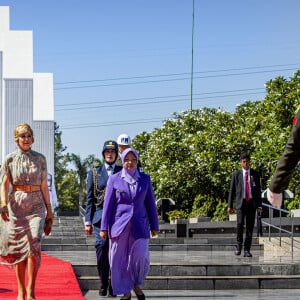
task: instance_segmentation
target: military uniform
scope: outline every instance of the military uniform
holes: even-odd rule
[[[95,242],[97,265],[98,273],[100,278],[101,284],[99,291],[100,296],[106,296],[107,290],[109,288],[109,276],[110,270],[108,253],[109,251],[109,239],[105,240],[105,241],[101,239],[100,234],[101,223],[103,208],[103,203],[105,191],[109,175],[114,174],[120,171],[123,167],[117,166],[116,167],[115,162],[112,164],[104,163],[103,165],[92,168],[87,175],[87,195],[86,202],[85,225],[92,225],[95,237]],[[104,151],[110,149],[115,151],[117,157],[118,153],[117,144],[113,141],[109,141],[104,144],[102,153],[104,158]],[[113,292],[110,288],[109,294],[113,296]]]

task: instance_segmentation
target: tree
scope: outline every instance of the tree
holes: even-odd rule
[[[62,133],[59,129],[59,127],[55,121],[54,126],[54,161],[55,165],[54,166],[55,178],[55,182],[60,182],[64,176],[66,172],[67,172],[66,167],[68,161],[67,156],[62,152],[66,152],[67,147],[63,146],[61,137]]]
[[[71,190],[71,183],[65,184],[66,178],[70,180],[70,176],[68,176],[69,170],[67,169],[68,161],[68,155],[63,153],[66,151],[67,147],[63,146],[62,141],[62,133],[59,129],[59,127],[55,121],[54,126],[54,134],[55,142],[54,147],[55,145],[54,152],[54,173],[55,183],[59,204],[59,212],[65,211],[70,209],[75,205],[69,205],[70,202],[69,197],[72,194],[73,190]]]
[[[75,167],[75,171],[77,175],[78,181],[79,179],[79,206],[82,207],[84,195],[84,191],[86,190],[86,178],[88,169],[89,169],[94,165],[99,163],[98,159],[97,161],[94,155],[90,155],[86,158],[82,160],[79,155],[73,153],[68,155],[69,162]]]
[[[223,208],[226,207],[228,189],[232,172],[239,168],[239,155],[243,152],[249,152],[251,156],[251,166],[260,171],[262,178],[262,186],[265,190],[275,169],[278,160],[282,153],[292,125],[292,117],[299,101],[300,81],[300,70],[289,80],[279,77],[266,83],[266,96],[263,100],[248,101],[238,106],[234,112],[227,112],[221,109],[206,108],[183,112],[179,114],[174,113],[174,117],[166,120],[161,128],[155,130],[150,134],[143,133],[135,138],[137,142],[135,146],[139,152],[145,169],[151,176],[157,198],[165,197],[174,199],[176,203],[176,208],[191,213],[201,206],[199,213],[206,213],[211,217],[218,219],[224,218]],[[297,167],[290,185],[293,192],[299,196],[300,171]],[[300,200],[295,200],[292,205],[300,205]]]

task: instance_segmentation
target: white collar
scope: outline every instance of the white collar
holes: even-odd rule
[[[111,165],[113,171],[115,167],[115,164],[110,165],[105,162],[104,164],[107,171],[108,167],[110,167]]]

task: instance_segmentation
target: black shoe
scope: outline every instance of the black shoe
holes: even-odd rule
[[[246,250],[244,252],[244,257],[252,257],[252,253],[251,255],[250,251]]]
[[[112,297],[116,297],[116,296],[113,292],[112,286],[110,284],[109,289],[109,296]]]
[[[241,248],[238,246],[237,246],[235,251],[235,255],[240,255],[241,253]]]
[[[144,294],[138,295],[136,294],[137,299],[140,300],[145,300],[146,299]]]
[[[139,288],[135,286],[134,285],[133,289],[135,293],[138,300],[145,300],[146,298],[142,290]],[[139,293],[141,294],[138,294]]]
[[[99,290],[99,296],[107,296],[107,287],[101,286]]]

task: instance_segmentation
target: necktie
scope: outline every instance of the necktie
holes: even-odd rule
[[[112,166],[108,166],[107,169],[108,176],[110,176],[112,174],[113,170]]]
[[[250,199],[250,192],[249,188],[248,175],[248,171],[246,171],[245,176],[245,195],[246,201],[249,201]]]

